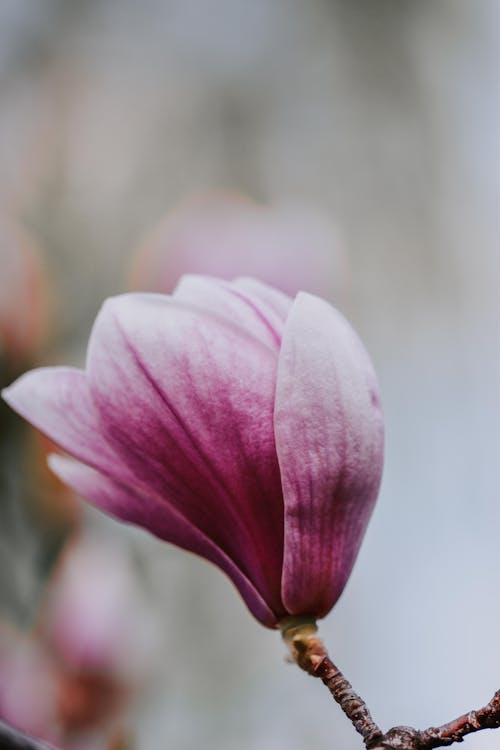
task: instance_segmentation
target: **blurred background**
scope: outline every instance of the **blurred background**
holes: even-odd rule
[[[132,288],[170,290],[183,271],[258,275],[291,291],[302,287],[330,298],[349,317],[365,342],[379,372],[387,427],[386,465],[380,500],[344,596],[320,628],[333,656],[383,726],[439,724],[488,701],[500,682],[499,311],[500,85],[500,6],[496,0],[211,0],[208,4],[189,0],[0,0],[0,341],[2,386],[31,365],[82,364],[91,324],[104,297]],[[105,518],[58,485],[44,467],[48,445],[2,405],[0,428],[0,715],[71,748],[206,750],[357,750],[361,743],[324,688],[286,663],[278,634],[256,625],[225,578],[205,562]],[[75,586],[88,600],[68,604],[69,611],[93,612],[92,643],[82,656],[67,640],[76,625],[62,615],[68,559],[80,560],[80,575],[100,576],[84,556],[111,555],[100,568],[115,595],[99,594],[88,582]],[[483,732],[466,739],[469,748],[498,748],[495,732]],[[28,717],[25,687],[36,677],[47,689],[35,691]],[[111,633],[120,633],[120,649],[110,655]],[[25,701],[20,712],[13,684]]]

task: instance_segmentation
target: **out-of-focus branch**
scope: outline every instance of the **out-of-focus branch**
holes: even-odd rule
[[[28,736],[0,721],[0,750],[57,750],[55,747],[39,740]]]

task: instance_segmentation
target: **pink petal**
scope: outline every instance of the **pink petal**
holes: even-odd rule
[[[92,393],[100,414],[102,428],[113,447],[141,485],[163,498],[228,555],[252,582],[275,612],[282,611],[280,588],[283,546],[283,501],[273,433],[273,411],[277,358],[274,352],[239,326],[219,316],[202,313],[193,307],[160,295],[124,295],[108,301],[97,318],[89,346],[87,369]]]
[[[87,379],[84,372],[75,368],[64,367],[36,368],[21,377],[2,391],[2,397],[16,411],[49,437],[62,448],[80,460],[108,473],[117,475],[117,456],[100,432],[99,416],[89,391]],[[124,466],[118,476],[127,475]]]
[[[290,613],[322,616],[328,612],[341,594],[352,568],[376,498],[381,477],[383,453],[383,426],[376,379],[370,360],[357,336],[340,313],[320,299],[300,292],[293,306],[285,329],[278,371],[275,414],[275,434],[282,479],[285,509],[284,565],[282,587],[283,602]]]
[[[132,488],[112,480],[87,466],[70,458],[54,454],[49,457],[49,464],[53,472],[63,481],[102,510],[121,520],[141,526],[162,539],[208,559],[223,570],[235,584],[253,615],[266,626],[275,627],[277,620],[276,616],[267,605],[253,585],[233,561],[210,539],[180,513],[152,493],[140,494]]]
[[[249,333],[273,349],[277,351],[280,345],[286,316],[280,315],[276,308],[263,292],[265,285],[254,282],[254,288],[249,284],[229,282],[207,276],[185,275],[181,279],[175,290],[173,295],[175,299],[216,315],[221,315],[236,323]],[[268,297],[275,291],[268,288],[269,292]],[[286,295],[279,295],[287,300]]]

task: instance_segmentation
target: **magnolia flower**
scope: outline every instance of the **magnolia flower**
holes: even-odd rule
[[[301,206],[285,207],[266,207],[236,194],[213,192],[194,197],[183,202],[163,219],[144,242],[135,255],[132,276],[132,289],[170,294],[185,273],[207,274],[227,279],[243,275],[254,276],[293,295],[301,288],[330,299],[334,290],[337,294],[342,291],[346,281],[345,257],[342,252],[336,229],[328,215]]]
[[[337,310],[315,296],[300,292],[294,300],[250,278],[227,282],[208,277],[184,276],[173,295],[127,294],[106,301],[95,322],[89,344],[85,369],[43,368],[26,374],[2,393],[7,402],[73,457],[53,456],[50,466],[60,478],[97,506],[120,519],[140,525],[161,538],[204,557],[221,567],[236,585],[253,615],[265,625],[273,628],[289,615],[325,616],[341,594],[353,566],[379,488],[383,449],[383,429],[376,379],[371,363],[355,332]]]

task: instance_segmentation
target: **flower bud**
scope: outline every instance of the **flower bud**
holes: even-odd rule
[[[376,378],[369,357],[354,330],[337,310],[318,297],[300,292],[293,300],[279,291],[249,278],[228,282],[201,276],[186,276],[171,296],[132,293],[109,299],[98,315],[90,339],[85,370],[60,367],[39,369],[25,375],[2,393],[7,402],[73,457],[53,456],[50,466],[60,478],[99,507],[118,518],[142,526],[159,537],[205,557],[223,569],[234,582],[256,619],[271,628],[290,615],[324,616],[337,601],[350,574],[378,492],[383,461],[383,426]]]

